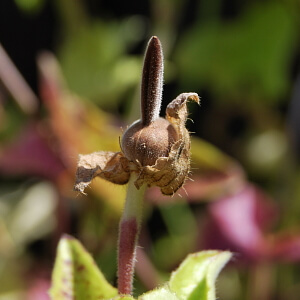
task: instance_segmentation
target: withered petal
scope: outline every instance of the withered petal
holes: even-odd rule
[[[129,181],[130,173],[128,163],[128,161],[121,152],[114,152],[100,151],[85,155],[79,155],[79,159],[76,174],[76,179],[74,187],[74,190],[79,192],[84,193],[84,189],[89,185],[93,178],[97,177],[97,176],[116,184],[125,184]]]
[[[188,115],[187,104],[188,101],[194,101],[199,104],[200,103],[200,99],[197,93],[183,93],[179,95],[171,102],[170,102],[166,109],[166,119],[176,127],[178,131],[178,133],[184,135],[185,133],[184,128],[185,130],[185,125],[187,118]]]

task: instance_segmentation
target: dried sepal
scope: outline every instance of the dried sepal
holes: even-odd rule
[[[168,157],[162,157],[157,160],[155,165],[143,167],[140,172],[139,176],[135,183],[138,189],[145,183],[151,186],[156,186],[160,187],[161,191],[164,195],[172,195],[182,186],[184,182],[187,177],[189,170],[189,156],[183,155],[184,153],[182,151],[185,144],[178,140],[173,146],[170,152]]]
[[[155,164],[151,166],[145,166],[140,168],[140,173],[136,182],[137,189],[145,183],[150,186],[157,186],[161,188],[161,192],[166,195],[172,195],[182,186],[188,175],[190,168],[190,138],[189,133],[185,127],[188,114],[187,107],[187,102],[190,100],[200,103],[199,96],[195,93],[185,93],[180,95],[167,106],[166,113],[166,119],[173,125],[177,132],[179,139],[173,144],[167,157],[161,157],[157,159]]]
[[[121,152],[114,152],[100,151],[85,155],[79,155],[79,159],[76,174],[76,181],[74,186],[74,190],[83,193],[85,188],[91,183],[92,179],[98,176],[111,182],[117,184],[126,184],[128,181],[130,176],[129,165],[128,161]]]
[[[181,138],[185,134],[186,130],[185,125],[187,118],[188,115],[187,104],[188,101],[194,101],[199,104],[201,102],[197,93],[183,93],[178,96],[171,102],[169,104],[166,109],[166,119],[177,128],[177,131]]]

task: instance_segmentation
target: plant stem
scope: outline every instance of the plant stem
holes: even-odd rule
[[[133,172],[129,181],[123,214],[120,223],[119,231],[118,252],[118,288],[119,294],[132,294],[132,286],[134,271],[136,256],[136,250],[140,229],[142,213],[142,209],[144,194],[146,187],[145,185],[138,190],[134,184],[137,177]]]

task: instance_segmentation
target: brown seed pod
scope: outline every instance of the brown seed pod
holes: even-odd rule
[[[178,135],[176,130],[172,124],[167,120],[162,118],[158,118],[153,122],[146,126],[144,126],[140,120],[134,123],[127,129],[122,138],[121,143],[121,147],[123,152],[125,156],[129,160],[137,163],[142,166],[149,166],[154,165],[157,159],[161,157],[167,157],[173,144],[178,140]]]
[[[94,177],[98,176],[117,184],[124,184],[128,182],[131,172],[135,172],[138,175],[135,184],[138,189],[143,185],[160,187],[162,193],[166,195],[172,195],[181,187],[188,176],[190,169],[190,137],[185,125],[187,118],[187,101],[194,101],[199,104],[199,96],[195,93],[182,93],[167,106],[166,113],[166,118],[159,118],[161,102],[163,78],[163,59],[162,48],[159,39],[154,36],[149,41],[145,55],[141,91],[141,119],[133,123],[125,132],[121,140],[121,144],[122,152],[115,153],[109,152],[98,152],[88,155],[80,156],[78,164],[77,175],[75,189],[83,192]]]
[[[190,169],[190,137],[185,125],[187,117],[187,101],[194,101],[199,103],[199,96],[195,93],[185,93],[181,94],[167,106],[166,114],[166,118],[168,121],[176,131],[177,135],[177,140],[173,142],[167,155],[162,156],[157,159],[154,165],[151,165],[140,167],[139,171],[140,171],[138,178],[135,183],[139,189],[144,184],[151,186],[156,186],[160,187],[162,193],[166,195],[172,195],[181,187],[188,176]],[[158,130],[156,134],[158,134],[159,128]]]

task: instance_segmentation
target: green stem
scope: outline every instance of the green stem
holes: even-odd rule
[[[136,250],[140,229],[142,216],[142,212],[143,200],[146,187],[147,186],[143,186],[138,190],[134,184],[136,179],[136,175],[132,172],[128,185],[127,194],[123,214],[120,223],[119,231],[118,252],[118,286],[119,294],[132,294],[132,286],[134,271],[136,254]]]

